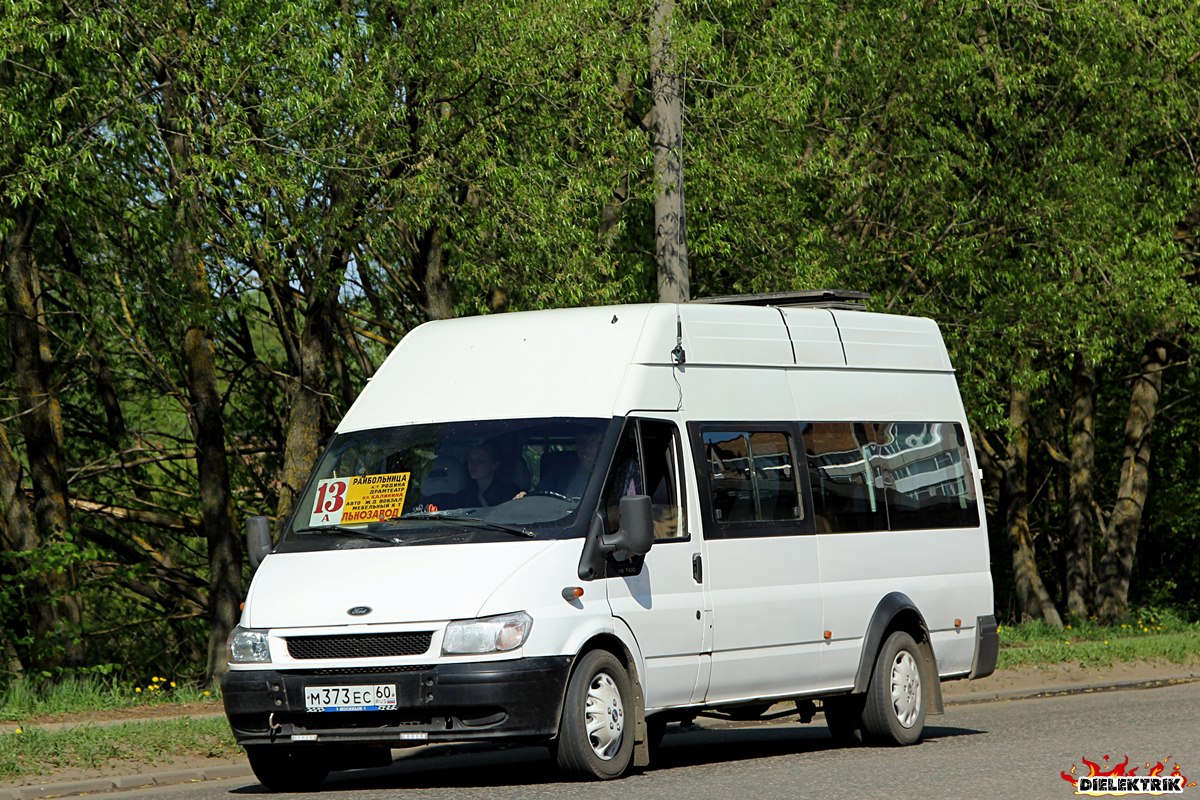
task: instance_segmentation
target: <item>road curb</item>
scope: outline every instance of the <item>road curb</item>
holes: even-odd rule
[[[1186,675],[1151,679],[1138,679],[1097,683],[1043,687],[1038,689],[1023,689],[955,695],[944,695],[944,705],[966,705],[1013,700],[1031,699],[1114,691],[1158,688],[1167,686],[1187,684],[1200,681],[1200,673],[1190,673]]]
[[[99,794],[208,781],[247,778],[253,778],[253,774],[248,764],[144,773],[137,775],[116,776],[61,783],[0,788],[0,800],[42,800],[50,798]]]
[[[172,771],[150,772],[137,775],[115,776],[52,784],[6,787],[0,787],[0,800],[46,800],[53,798],[102,794],[164,786],[210,781],[241,779],[254,780],[253,773],[247,763]],[[1164,678],[1053,686],[1036,689],[1022,689],[946,696],[943,703],[947,706],[956,706],[1116,691],[1146,689],[1200,682],[1200,671],[1187,674]],[[716,727],[751,727],[761,723],[749,722],[717,721]],[[791,704],[779,704],[780,710]]]

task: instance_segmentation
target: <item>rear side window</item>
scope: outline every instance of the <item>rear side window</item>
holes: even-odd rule
[[[976,527],[979,523],[973,472],[962,426],[950,423],[892,423],[879,428],[879,452],[886,471],[889,522],[892,530],[908,530],[924,528]]]
[[[885,481],[873,424],[839,422],[802,425],[804,444],[812,493],[817,532],[888,531],[887,504],[885,494]]]
[[[870,423],[827,422],[803,425],[803,435],[817,531],[832,533],[978,526],[979,519],[969,454],[961,424],[932,422]]]

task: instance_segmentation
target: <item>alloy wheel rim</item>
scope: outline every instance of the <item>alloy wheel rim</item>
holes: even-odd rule
[[[915,658],[906,650],[902,650],[894,659],[891,671],[891,696],[894,712],[899,723],[906,728],[910,728],[915,724],[921,708],[921,686],[920,675]]]
[[[591,747],[597,757],[603,760],[610,760],[615,756],[620,748],[624,724],[624,710],[620,691],[609,674],[602,672],[593,677],[589,684],[585,706],[585,717],[586,733]]]

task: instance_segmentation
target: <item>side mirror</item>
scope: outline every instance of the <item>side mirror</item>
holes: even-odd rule
[[[601,536],[601,548],[606,554],[610,553],[619,561],[628,560],[631,556],[644,555],[649,552],[653,543],[652,501],[648,495],[634,495],[622,497],[619,504],[620,524],[618,531],[612,534],[606,534]]]
[[[245,535],[248,558],[252,569],[257,569],[272,547],[269,520],[264,516],[251,516],[245,520]]]

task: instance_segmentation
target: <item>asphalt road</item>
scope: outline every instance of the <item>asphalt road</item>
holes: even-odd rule
[[[937,798],[1073,798],[1075,789],[1059,775],[1075,766],[1087,774],[1083,758],[1112,767],[1129,756],[1128,768],[1147,776],[1146,763],[1164,762],[1168,774],[1174,765],[1191,781],[1200,782],[1200,684],[951,707],[944,716],[931,718],[922,744],[905,748],[834,748],[820,717],[812,724],[779,723],[745,728],[669,732],[656,764],[617,782],[595,783],[565,781],[540,747],[481,752],[478,748],[431,748],[383,770],[333,775],[319,794],[325,800],[395,800],[406,796],[437,799],[568,798],[574,800],[597,798],[671,798],[675,800],[741,798],[796,800],[800,798]],[[268,795],[261,786],[241,779],[123,793],[122,800],[250,800]],[[1178,796],[1200,800],[1200,786],[1191,786]]]

